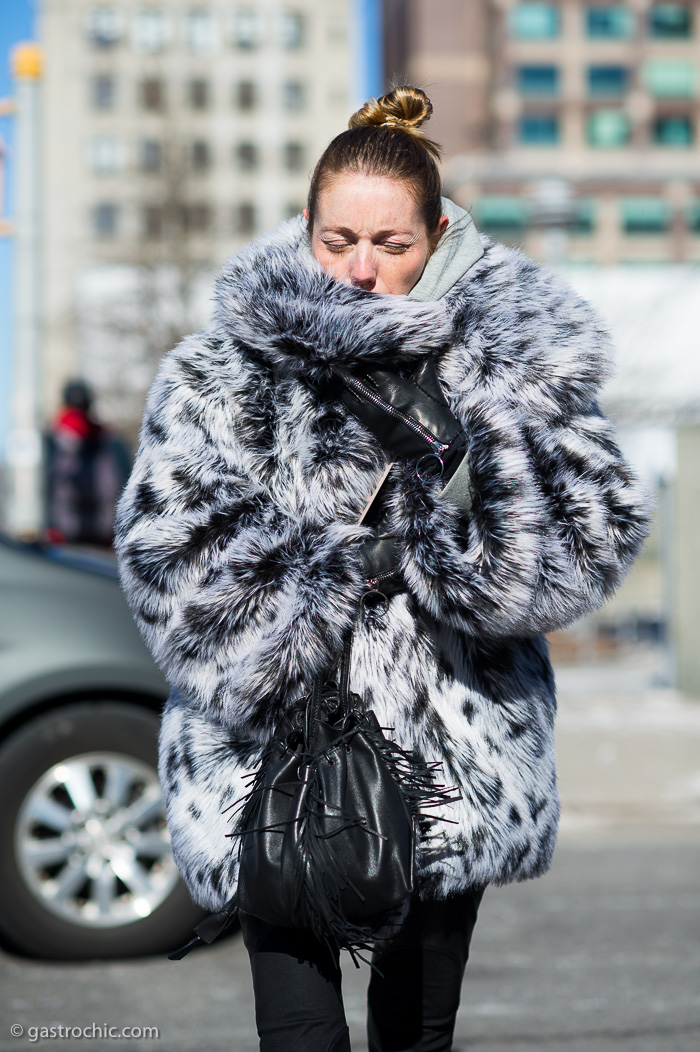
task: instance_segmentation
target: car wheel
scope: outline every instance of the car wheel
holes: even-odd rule
[[[78,703],[38,716],[8,738],[0,750],[0,784],[4,786],[0,822],[0,932],[11,947],[30,956],[63,959],[106,958],[168,952],[187,939],[202,913],[192,903],[172,859],[157,771],[158,716],[133,704],[113,702]]]

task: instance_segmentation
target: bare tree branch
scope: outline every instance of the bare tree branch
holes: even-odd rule
[[[198,186],[199,180],[184,140],[170,128],[160,142],[160,172],[135,172],[125,196],[135,201],[138,223],[131,238],[124,245],[121,262],[92,268],[82,280],[78,306],[79,328],[88,379],[96,386],[103,415],[134,440],[141,417],[145,395],[162,356],[188,333],[202,327],[214,268],[212,238],[212,210]]]

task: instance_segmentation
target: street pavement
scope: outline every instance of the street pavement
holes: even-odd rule
[[[611,824],[642,828],[649,826],[700,826],[700,698],[691,699],[664,684],[665,670],[661,652],[639,649],[613,664],[558,668],[556,675],[559,704],[556,734],[564,829],[572,829]]]
[[[551,873],[538,880],[486,892],[473,941],[454,1047],[459,1052],[700,1052],[700,702],[683,698],[657,683],[653,662],[636,659],[625,668],[563,669],[559,671],[560,713],[557,743],[564,808],[560,839]],[[216,1052],[257,1052],[248,961],[239,936],[175,963],[159,958],[113,962],[51,963],[0,956],[0,1052],[16,1052],[48,1044],[56,1048],[106,1052],[116,1041],[96,1038],[32,1040],[31,1026],[158,1027],[158,1039],[120,1041],[123,1049]],[[368,968],[355,969],[346,955],[344,966],[345,1002],[355,1052],[365,1052],[364,1005]],[[12,1023],[25,1028],[22,1037],[11,1037]]]

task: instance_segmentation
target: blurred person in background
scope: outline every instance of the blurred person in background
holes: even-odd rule
[[[147,402],[139,453],[119,508],[117,542],[122,584],[144,636],[174,687],[162,718],[160,770],[174,855],[196,902],[218,911],[236,894],[237,856],[231,848],[229,804],[246,794],[251,772],[281,717],[337,659],[349,632],[353,639],[350,684],[400,747],[435,765],[460,798],[418,831],[415,887],[404,922],[392,936],[377,942],[368,993],[369,1052],[449,1051],[472,932],[485,887],[537,877],[550,867],[559,813],[553,735],[555,692],[545,635],[599,606],[621,581],[648,532],[647,496],[622,456],[596,399],[610,366],[609,339],[594,311],[562,280],[515,250],[479,237],[467,212],[442,196],[436,146],[419,129],[433,108],[421,90],[405,86],[365,105],[327,148],[314,170],[306,211],[230,259],[218,280],[216,312],[209,330],[189,337],[164,360]],[[339,957],[307,930],[280,927],[240,914],[251,963],[261,1052],[347,1052],[350,1046],[342,1001]],[[424,395],[449,408],[464,435],[470,500],[443,499],[440,477],[419,471],[416,458],[398,455],[391,464],[380,525],[357,522],[390,461],[374,433],[340,398],[336,375],[379,384],[380,371],[422,378]],[[386,589],[386,608],[375,617],[360,604],[369,587]],[[384,545],[392,570],[378,581],[373,559]]]
[[[45,493],[47,538],[56,543],[84,544],[109,547],[113,541],[116,503],[128,476],[131,464],[127,448],[120,438],[96,419],[93,412],[93,393],[84,381],[76,379],[65,384],[61,406],[45,439]]]

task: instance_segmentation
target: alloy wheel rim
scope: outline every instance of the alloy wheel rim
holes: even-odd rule
[[[16,822],[15,845],[20,872],[27,887],[45,909],[69,923],[94,928],[108,928],[126,925],[147,918],[170,895],[178,880],[178,871],[172,857],[162,795],[155,769],[134,758],[120,753],[96,752],[69,757],[47,770],[28,792]]]

